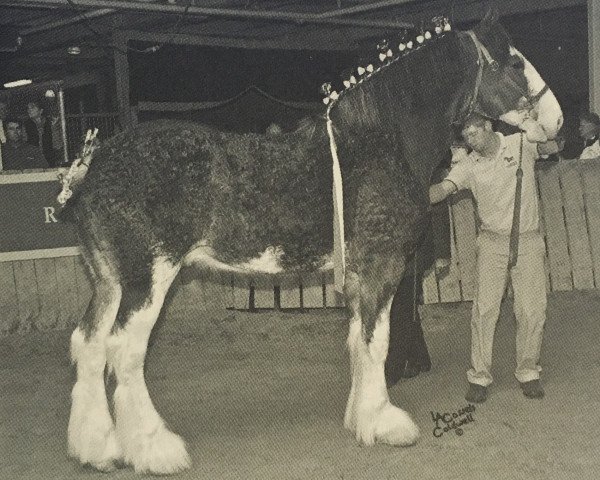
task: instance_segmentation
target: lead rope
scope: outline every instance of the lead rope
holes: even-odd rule
[[[517,261],[519,241],[520,217],[521,203],[522,181],[523,174],[522,167],[523,141],[523,134],[521,131],[520,138],[519,163],[516,175],[516,186],[514,206],[512,226],[511,229],[509,247],[509,255],[508,268],[510,269],[516,265]]]
[[[415,252],[413,264],[413,311],[412,322],[417,323],[415,320],[417,315],[417,278],[417,273],[418,251],[418,247]]]

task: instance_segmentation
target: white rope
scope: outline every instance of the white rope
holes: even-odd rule
[[[330,141],[330,146],[333,162],[333,205],[334,249],[333,253],[334,273],[334,290],[343,294],[344,279],[345,275],[345,250],[344,227],[343,202],[343,188],[341,171],[333,129],[333,124],[327,112],[327,130]]]

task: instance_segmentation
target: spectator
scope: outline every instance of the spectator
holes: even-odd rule
[[[6,135],[5,128],[3,123],[6,117],[7,113],[7,103],[0,101],[0,171],[3,169],[2,164],[3,166],[2,157],[2,149],[6,141]]]
[[[600,118],[597,114],[589,112],[585,112],[580,115],[580,120],[579,133],[584,142],[584,148],[579,158],[583,160],[595,159],[600,157]]]
[[[22,129],[20,122],[15,119],[5,119],[6,141],[2,148],[3,159],[3,170],[20,170],[40,168],[48,168],[49,166],[40,151],[39,148],[28,144],[24,141]]]
[[[61,162],[62,153],[61,146],[61,135],[58,117],[50,118],[44,115],[44,111],[37,102],[30,102],[27,106],[27,112],[29,119],[24,123],[27,141],[30,145],[37,146],[45,158],[48,164],[52,167],[58,166]]]
[[[266,135],[271,136],[277,136],[282,134],[282,128],[276,123],[272,123],[267,127],[266,131]]]

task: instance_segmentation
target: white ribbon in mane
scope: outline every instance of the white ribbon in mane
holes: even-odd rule
[[[343,293],[344,280],[345,276],[345,251],[344,228],[343,201],[343,188],[341,171],[333,129],[333,125],[328,112],[327,117],[327,130],[330,141],[330,146],[333,162],[333,221],[334,237],[333,254],[334,276],[334,288],[336,292]]]

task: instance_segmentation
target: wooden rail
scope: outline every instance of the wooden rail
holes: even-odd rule
[[[578,161],[564,161],[557,164],[539,164],[537,174],[541,224],[546,246],[546,267],[548,291],[597,289],[600,284],[600,160],[583,163]],[[39,258],[0,262],[0,333],[38,329],[65,328],[74,324],[83,314],[91,295],[90,285],[79,256],[63,256],[55,258]],[[340,298],[334,293],[332,272],[299,275],[295,278],[265,277],[256,278],[221,275],[222,297],[229,307],[238,309],[289,308],[320,308],[341,306]],[[458,302],[472,300],[474,295],[477,222],[472,198],[467,192],[453,197],[449,206],[452,234],[452,260],[449,274],[438,278],[432,270],[424,277],[424,299],[426,303]],[[210,282],[215,282],[209,277],[204,277],[198,282]]]

